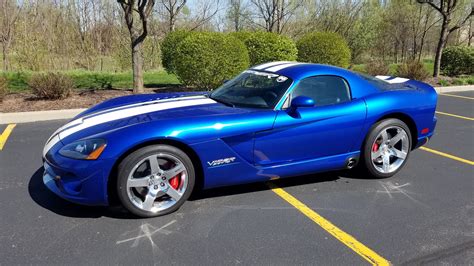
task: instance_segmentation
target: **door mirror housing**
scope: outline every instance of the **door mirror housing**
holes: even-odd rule
[[[315,103],[313,99],[309,97],[305,96],[299,96],[293,99],[292,99],[290,107],[293,109],[304,107],[314,107]]]

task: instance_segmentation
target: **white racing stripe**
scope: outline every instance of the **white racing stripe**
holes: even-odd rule
[[[392,84],[397,83],[402,83],[408,81],[409,79],[397,77],[396,78],[388,80],[384,80],[387,82]]]
[[[383,80],[385,80],[391,77],[391,76],[377,75],[378,76],[374,76],[377,78]]]
[[[43,156],[48,152],[51,147],[52,147],[62,139],[84,129],[108,122],[125,118],[158,111],[184,107],[217,103],[213,100],[203,96],[202,96],[198,98],[196,97],[175,98],[171,101],[159,101],[152,104],[148,102],[144,105],[132,104],[130,108],[122,108],[114,111],[102,113],[94,116],[87,117],[76,119],[65,125],[56,131],[44,147]]]
[[[60,132],[70,127],[77,126],[75,125],[81,124],[84,119],[102,114],[111,112],[113,111],[126,109],[134,107],[147,105],[165,102],[170,102],[186,100],[195,99],[204,99],[208,98],[200,94],[195,96],[189,96],[170,98],[166,98],[149,101],[135,103],[133,104],[125,105],[112,108],[103,110],[89,114],[88,114],[83,117],[74,120],[62,126],[53,133],[47,143],[49,142],[51,138]]]
[[[89,114],[81,118],[85,119],[89,117],[98,115],[103,113],[107,113],[113,111],[130,108],[133,107],[159,103],[166,102],[180,101],[184,100],[199,99],[203,99],[208,98],[202,95],[198,95],[194,96],[186,96],[182,97],[166,98],[136,103],[122,106],[120,106],[108,109]]]
[[[47,155],[46,154],[49,150],[50,149],[57,143],[60,141],[59,136],[57,135],[53,135],[48,141],[44,147],[43,150],[43,156]]]
[[[391,84],[400,83],[402,83],[408,81],[409,79],[397,77],[393,78],[391,76],[387,76],[377,75],[378,76],[374,76],[377,78]],[[390,79],[391,78],[393,79]]]
[[[282,64],[291,63],[293,62],[287,61],[278,61],[276,62],[272,62],[266,63],[259,65],[256,66],[251,68],[251,69],[255,69],[260,70],[270,67]]]
[[[274,72],[276,72],[283,69],[293,66],[303,64],[305,63],[300,63],[292,62],[294,63],[289,63],[281,65],[273,66],[275,67],[266,68],[265,71]]]

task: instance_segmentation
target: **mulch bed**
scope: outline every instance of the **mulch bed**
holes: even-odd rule
[[[112,89],[108,90],[105,89],[101,90],[91,90],[73,91],[68,98],[59,100],[48,100],[39,98],[28,92],[7,94],[2,103],[0,101],[0,112],[23,112],[32,111],[55,110],[66,109],[87,108],[111,98],[128,95],[132,95],[132,90],[118,89]],[[144,93],[151,93],[176,91],[190,91],[190,89],[177,87],[170,88],[162,88],[156,89],[146,88]]]
[[[65,99],[57,100],[49,100],[37,98],[36,96],[31,93],[16,93],[7,95],[4,99],[2,103],[0,103],[0,112],[24,112],[31,111],[52,110],[86,108],[111,98],[132,94],[132,90],[99,90],[97,91],[76,91],[72,92],[71,96]]]

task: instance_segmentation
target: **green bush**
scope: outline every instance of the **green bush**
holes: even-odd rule
[[[449,86],[449,82],[447,80],[441,79],[437,82],[442,86],[445,87],[445,86]]]
[[[334,65],[342,67],[348,67],[351,59],[351,53],[348,44],[342,36],[336,33],[330,32],[315,32],[313,33],[309,33],[305,35],[297,41],[298,55],[298,61]]]
[[[229,79],[248,67],[249,63],[249,58],[247,50],[244,44],[236,38],[226,34],[205,32],[197,32],[191,34],[182,41],[178,46],[176,51],[174,67],[179,78],[185,85],[194,86],[205,89],[211,89],[221,85],[224,80]]]
[[[38,97],[46,99],[61,99],[65,98],[69,96],[72,88],[74,88],[74,84],[72,79],[65,75],[58,73],[49,73],[45,74],[34,74],[29,80],[28,84],[34,94]]]
[[[389,75],[390,71],[389,65],[384,62],[385,61],[379,60],[371,60],[371,61],[367,63],[365,69],[367,74],[374,76],[379,75]]]
[[[474,47],[460,46],[452,46],[444,49],[442,54],[441,61],[441,69],[446,75],[451,76],[455,76],[463,74],[474,74]]]
[[[189,31],[178,30],[170,33],[166,36],[161,45],[162,61],[162,65],[168,73],[175,73],[176,51],[179,45],[184,39],[190,35]]]
[[[8,92],[8,82],[6,78],[7,77],[4,77],[0,76],[0,101],[1,103]]]
[[[401,64],[397,67],[396,74],[397,76],[416,80],[422,81],[426,79],[429,75],[428,71],[427,71],[422,63],[418,61],[410,61],[405,63]]]
[[[254,34],[254,32],[246,31],[240,31],[236,32],[232,32],[228,34],[238,39],[244,43]]]
[[[461,78],[459,79],[455,78],[457,79],[453,79],[452,84],[455,85],[465,85],[466,81],[465,79],[461,79]]]
[[[468,83],[466,84],[473,85],[474,85],[474,77],[469,77],[471,78],[468,78],[466,82]]]
[[[288,37],[268,32],[254,32],[245,40],[245,44],[247,48],[249,55],[251,65],[255,65],[267,62],[274,61],[296,61],[298,52],[295,43]]]

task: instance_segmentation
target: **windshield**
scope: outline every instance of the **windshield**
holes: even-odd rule
[[[290,78],[271,73],[253,71],[249,70],[242,73],[233,79],[225,83],[220,87],[212,92],[209,97],[217,101],[230,106],[260,108],[266,108],[270,109],[274,107],[293,81]]]

